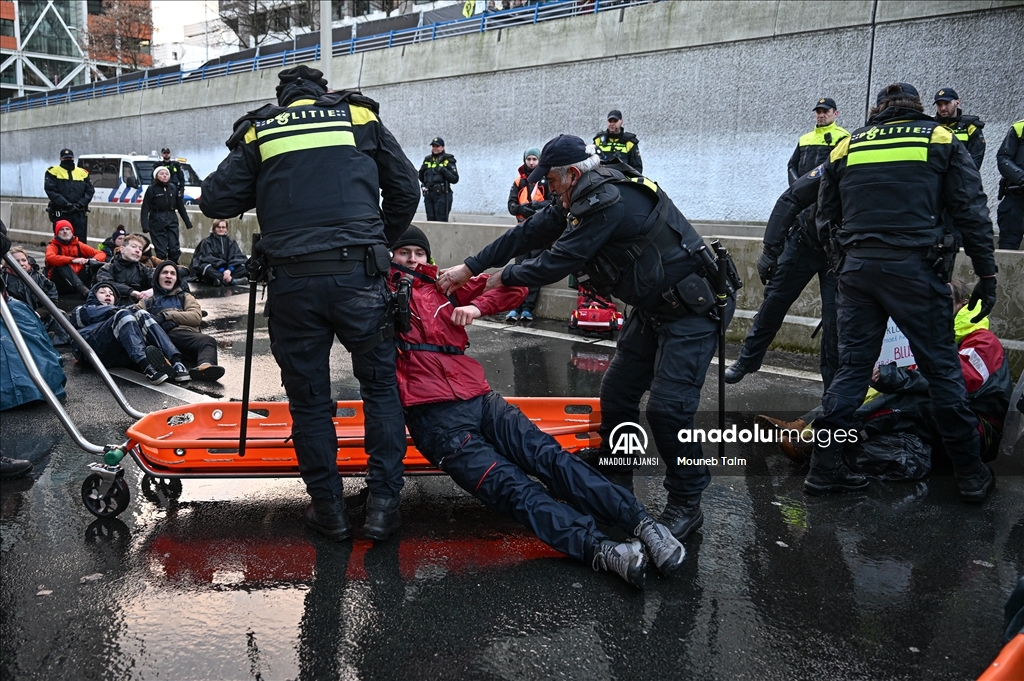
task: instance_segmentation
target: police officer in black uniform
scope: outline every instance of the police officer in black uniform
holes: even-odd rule
[[[934,104],[936,108],[936,119],[943,125],[950,129],[960,142],[964,144],[976,167],[980,169],[985,155],[986,143],[983,131],[985,123],[976,116],[963,114],[960,108],[960,97],[953,88],[941,88],[934,97]]]
[[[177,189],[178,195],[184,197],[185,179],[179,162],[175,159],[171,157],[171,153],[169,147],[164,147],[161,151],[161,161],[156,165],[168,168],[170,175],[170,182],[174,184]]]
[[[607,129],[595,135],[593,142],[597,148],[601,159],[601,163],[607,165],[619,162],[625,163],[638,172],[642,174],[642,161],[639,149],[639,141],[636,135],[624,130],[621,110],[614,109],[609,112],[607,118]]]
[[[73,150],[65,148],[60,151],[60,164],[47,169],[44,179],[44,188],[49,200],[47,211],[53,225],[59,220],[68,220],[72,225],[75,235],[82,244],[87,243],[87,214],[89,205],[94,195],[95,190],[90,180],[88,171],[75,165]]]
[[[993,252],[993,231],[979,172],[964,146],[950,130],[926,115],[916,89],[905,83],[893,83],[879,93],[866,125],[836,147],[824,169],[819,192],[817,222],[820,238],[836,255],[840,368],[823,400],[823,415],[815,421],[815,446],[804,488],[810,495],[861,489],[867,485],[866,477],[851,472],[843,461],[844,441],[849,441],[856,408],[862,403],[890,316],[907,337],[922,374],[926,377],[945,451],[953,463],[962,499],[982,503],[995,482],[989,468],[981,461],[977,418],[969,409],[954,335],[952,298],[943,258],[936,258],[936,250],[943,239],[941,216],[944,207],[956,223],[979,280],[969,304],[983,303],[975,321],[989,315],[996,301],[996,268]]]
[[[997,213],[999,229],[999,249],[1020,250],[1024,229],[1024,138],[1024,118],[1013,123],[997,153],[997,163],[1001,177],[999,187],[1000,202]]]
[[[546,249],[537,257],[506,266],[500,275],[492,275],[487,286],[510,285],[531,287],[551,284],[571,274],[603,296],[615,295],[634,308],[619,334],[616,353],[603,379],[600,393],[602,417],[602,456],[611,456],[610,433],[619,423],[638,423],[641,397],[651,390],[646,413],[659,451],[667,469],[664,484],[669,493],[668,503],[660,519],[680,541],[703,524],[700,497],[711,479],[707,466],[681,464],[678,458],[702,459],[700,443],[681,443],[677,432],[692,427],[706,373],[716,348],[719,323],[712,317],[711,300],[714,296],[700,252],[704,242],[664,192],[651,180],[600,165],[600,157],[578,137],[561,135],[545,144],[539,164],[529,177],[532,183],[545,176],[560,202],[539,211],[457,267],[445,272],[438,282],[446,291],[491,267],[503,266],[514,256],[539,248]],[[731,295],[724,309],[727,323],[731,319],[735,306]]]
[[[300,471],[313,502],[304,515],[307,526],[338,542],[351,536],[337,464],[338,445],[333,420],[336,404],[331,394],[329,358],[335,335],[352,354],[353,374],[359,381],[365,416],[365,448],[369,457],[367,480],[369,491],[364,534],[372,539],[385,540],[400,524],[398,509],[406,447],[404,421],[396,380],[396,352],[389,321],[385,276],[391,264],[388,248],[410,224],[418,204],[416,172],[392,134],[378,119],[378,103],[354,91],[329,92],[321,72],[303,65],[279,73],[278,106],[268,105],[241,118],[228,144],[231,151],[215,172],[203,181],[200,208],[210,218],[225,218],[256,208],[263,237],[256,248],[269,272],[267,307],[272,352],[280,366],[293,420],[293,435]]]
[[[444,141],[441,137],[435,137],[431,142],[431,154],[425,158],[418,174],[424,197],[424,204],[427,220],[447,222],[452,206],[453,193],[450,186],[456,184],[459,179],[455,157],[445,152]]]

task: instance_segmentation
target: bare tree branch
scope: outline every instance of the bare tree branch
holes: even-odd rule
[[[103,0],[103,13],[92,18],[88,35],[87,42],[91,57],[98,60],[115,62],[133,71],[139,69],[144,54],[148,54],[152,38],[152,13],[150,3],[145,0]]]

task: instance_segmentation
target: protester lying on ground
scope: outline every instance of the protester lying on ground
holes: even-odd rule
[[[196,279],[204,283],[217,286],[247,285],[246,257],[233,239],[228,235],[229,227],[227,220],[220,219],[213,222],[210,235],[202,240],[196,248],[192,259],[191,272]]]
[[[45,259],[47,277],[53,281],[60,293],[76,293],[84,297],[88,297],[89,291],[88,285],[92,282],[94,271],[99,268],[106,259],[106,254],[82,242],[74,235],[71,223],[66,220],[58,220],[54,225],[55,236],[46,247]]]
[[[108,283],[114,286],[122,303],[126,305],[146,299],[153,295],[152,282],[154,269],[141,263],[143,251],[147,245],[145,239],[140,235],[133,234],[125,237],[118,253],[108,257],[108,262],[101,267],[95,278],[97,283]]]
[[[463,488],[491,509],[519,520],[550,546],[597,569],[614,572],[634,586],[643,588],[647,562],[645,546],[658,569],[669,575],[681,565],[686,551],[664,526],[655,522],[629,491],[608,481],[601,473],[567,451],[489,387],[481,364],[464,354],[469,340],[464,327],[479,317],[494,314],[518,305],[526,295],[525,287],[503,287],[484,293],[487,275],[476,276],[448,298],[435,287],[436,266],[429,264],[430,244],[420,230],[411,226],[395,244],[390,282],[396,289],[405,278],[411,285],[409,328],[396,330],[399,353],[397,365],[399,389],[409,431],[421,453]],[[618,527],[635,539],[617,544],[598,529],[597,522]]]
[[[162,383],[171,375],[176,382],[190,381],[190,374],[182,363],[181,353],[153,317],[146,311],[117,307],[118,295],[113,285],[108,283],[98,283],[90,292],[85,304],[76,307],[71,314],[72,321],[84,339],[93,349],[105,367],[135,366],[154,386]],[[83,354],[74,342],[71,347],[77,359],[81,362]]]
[[[124,238],[128,235],[126,228],[123,224],[119,224],[110,237],[106,239],[100,244],[99,249],[106,253],[109,261],[112,256],[119,251],[123,243]]]
[[[70,342],[70,337],[58,321],[53,318],[44,304],[21,278],[11,271],[8,277],[8,292],[11,297],[26,303],[36,314],[42,322],[53,345],[64,345]],[[21,246],[11,246],[10,253],[23,270],[27,273],[48,298],[53,301],[58,301],[58,292],[55,284],[41,273],[37,264],[26,252]]]
[[[893,363],[876,367],[864,403],[857,411],[859,429],[867,439],[856,455],[859,467],[868,469],[866,473],[889,479],[918,479],[930,472],[932,448],[941,448],[941,438],[932,413],[927,381],[918,371],[899,367]],[[982,461],[988,462],[997,457],[1013,386],[1003,347],[997,337],[989,329],[989,318],[971,321],[980,310],[979,303],[967,308],[973,287],[960,280],[953,280],[950,285],[955,315],[954,334],[959,350],[960,365],[970,408],[978,418]],[[758,419],[789,431],[783,433],[782,449],[792,460],[801,461],[810,455],[813,438],[813,419],[817,412],[813,411],[791,423],[763,416]],[[794,431],[802,433],[803,437],[793,436]]]
[[[198,380],[217,380],[225,374],[224,368],[217,365],[217,345],[215,339],[199,331],[202,320],[202,309],[195,297],[181,289],[181,270],[172,261],[164,261],[152,274],[152,296],[141,300],[137,304],[138,309],[148,311],[187,360],[195,362],[195,367],[189,371],[192,378]]]

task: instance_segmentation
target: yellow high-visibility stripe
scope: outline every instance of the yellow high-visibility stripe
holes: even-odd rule
[[[658,185],[651,180],[645,177],[637,177],[635,178],[630,178],[632,182],[636,183],[641,184],[657,194],[658,189]]]
[[[830,158],[831,162],[836,163],[848,154],[850,142],[850,137],[843,137],[830,154]]]
[[[336,126],[347,127],[352,127],[350,122],[342,120],[331,120],[322,122],[292,125],[287,125],[261,130],[256,133],[259,139],[264,139],[271,136],[286,132],[323,128],[338,127]]]
[[[1024,120],[1013,123],[1012,127],[1015,131],[1018,137],[1019,138],[1024,136]]]
[[[377,117],[371,109],[356,105],[349,105],[353,125],[361,125],[378,121]]]
[[[924,146],[913,146],[911,147],[885,148],[861,150],[851,150],[847,157],[847,166],[905,161],[928,162],[928,148]]]
[[[940,125],[935,127],[932,131],[930,143],[937,144],[951,144],[953,135],[950,129]]]
[[[348,131],[327,131],[316,133],[309,133],[269,140],[260,144],[261,159],[265,161],[275,156],[285,153],[321,147],[336,146],[355,146],[354,135]]]
[[[244,137],[244,143],[248,144],[253,142],[257,140],[257,134],[256,129],[251,124]]]
[[[929,141],[929,137],[917,136],[905,136],[903,137],[888,137],[871,140],[864,139],[854,142],[849,145],[851,151],[866,146],[881,146],[910,143],[922,145],[927,145]]]

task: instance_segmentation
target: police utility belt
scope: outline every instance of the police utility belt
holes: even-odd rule
[[[428,193],[439,194],[443,194],[447,193],[450,189],[450,184],[442,184],[440,185],[428,185],[426,189]]]
[[[345,274],[353,272],[360,262],[365,262],[367,276],[375,276],[388,273],[390,265],[390,253],[385,244],[374,244],[339,247],[323,251],[288,257],[267,257],[267,265],[290,277],[300,277],[333,274]]]

